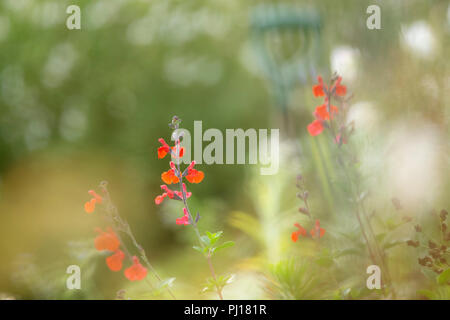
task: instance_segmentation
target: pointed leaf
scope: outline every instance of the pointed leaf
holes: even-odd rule
[[[213,254],[214,253],[222,249],[227,248],[233,246],[234,246],[235,243],[232,241],[227,241],[222,244],[212,249]]]

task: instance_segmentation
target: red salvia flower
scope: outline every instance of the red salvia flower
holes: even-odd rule
[[[329,90],[327,86],[323,82],[322,78],[319,75],[318,80],[319,83],[313,86],[313,93],[315,97],[320,97],[324,96],[324,103],[316,108],[314,113],[313,113],[316,119],[311,123],[307,127],[308,131],[312,137],[320,134],[323,131],[325,123],[324,122],[332,120],[334,115],[338,113],[338,108],[335,106],[330,104],[330,97],[333,93],[338,96],[345,96],[346,92],[346,86],[342,85],[342,77],[338,77],[334,82]]]
[[[313,229],[311,229],[310,233],[313,238],[317,235],[320,238],[324,235],[326,230],[320,227],[320,221],[316,219],[315,226]]]
[[[102,202],[102,197],[98,195],[95,191],[91,190],[88,191],[88,192],[93,198],[89,201],[84,204],[84,208],[86,213],[90,213],[94,212],[96,204],[101,204]]]
[[[320,134],[323,130],[324,128],[322,122],[322,121],[316,119],[310,124],[309,124],[307,128],[311,136],[315,136]]]
[[[116,272],[121,270],[122,269],[123,261],[125,257],[125,254],[119,248],[114,254],[106,258],[106,263],[109,269],[112,271]]]
[[[176,224],[179,225],[189,225],[189,216],[188,212],[186,208],[183,208],[183,212],[184,214],[182,218],[177,218],[176,220]]]
[[[320,97],[325,95],[324,89],[326,89],[326,85],[324,85],[322,78],[323,77],[318,76],[318,84],[313,86],[313,93],[315,97]]]
[[[347,139],[339,133],[335,138],[335,143],[340,144],[347,144]]]
[[[158,140],[162,145],[162,146],[158,148],[158,158],[161,159],[165,157],[167,153],[171,152],[170,151],[170,148],[168,144],[167,144],[163,138],[161,138]]]
[[[97,203],[100,204],[102,203],[102,197],[97,194],[94,190],[89,190],[88,193],[92,196],[93,196]]]
[[[120,242],[117,236],[111,228],[108,228],[107,232],[102,231],[99,227],[94,230],[100,234],[95,238],[95,248],[99,251],[107,250],[110,251],[116,251],[120,246]]]
[[[167,196],[171,199],[173,199],[174,195],[174,191],[173,191],[170,189],[165,185],[162,185],[160,186],[163,191],[166,191],[163,193],[167,194]]]
[[[162,203],[165,197],[170,197],[168,198],[173,199],[175,195],[180,199],[184,198],[183,197],[183,195],[181,191],[174,191],[170,189],[165,185],[161,185],[161,189],[164,191],[165,191],[162,195],[158,195],[155,199],[155,204],[159,205],[160,204]],[[186,195],[186,198],[189,198],[192,194],[191,192],[187,192],[185,184],[183,182],[183,189]]]
[[[158,158],[160,159],[164,158],[167,154],[167,153],[171,153],[172,157],[176,158],[177,157],[182,158],[184,154],[184,148],[180,147],[180,143],[178,141],[177,146],[171,147],[167,144],[163,138],[161,138],[158,140],[162,145],[162,146],[158,148]],[[177,151],[179,149],[178,156],[176,155]]]
[[[335,84],[335,94],[339,96],[345,96],[347,87],[343,85],[341,85],[342,77],[338,77]]]
[[[191,183],[199,183],[202,181],[204,177],[204,173],[201,171],[194,169],[195,163],[193,160],[187,169],[188,173],[187,171],[186,179]]]
[[[322,104],[324,105],[317,106],[315,111],[314,114],[316,117],[317,118],[321,120],[327,120],[332,119],[334,114],[338,113],[338,109],[336,106],[332,105],[330,105],[330,113],[328,112],[327,108],[327,104]]]
[[[192,196],[192,192],[188,192],[185,183],[181,183],[181,190],[177,190],[177,191],[169,189],[168,185],[179,183],[184,178],[191,183],[200,183],[204,178],[204,172],[194,169],[196,162],[192,161],[188,167],[181,174],[180,168],[176,166],[174,162],[170,160],[170,169],[161,174],[161,178],[167,185],[160,185],[163,192],[161,195],[157,195],[154,200],[156,205],[158,205],[162,203],[166,197],[177,200],[184,200]],[[183,157],[184,153],[184,148],[180,146],[180,142],[178,139],[175,143],[175,147],[171,148],[167,145],[163,139],[158,139],[162,145],[158,151],[158,154],[160,158],[164,157],[167,153],[171,152],[172,158]],[[190,225],[190,216],[187,208],[183,208],[183,216],[176,219],[176,224],[181,225]]]
[[[297,241],[299,236],[301,235],[301,236],[305,237],[307,236],[307,232],[300,224],[296,223],[293,225],[299,229],[293,232],[292,231],[291,238],[293,242],[295,242]]]
[[[90,213],[94,212],[95,208],[96,200],[97,199],[93,198],[92,199],[84,204],[84,209],[86,213]]]
[[[191,197],[192,193],[193,192],[188,192],[186,186],[184,182],[182,185],[182,187],[184,192],[186,196],[186,199]],[[174,192],[179,198],[183,198],[183,193],[180,191],[174,191]]]
[[[172,156],[173,158],[177,158],[176,153],[177,150],[179,150],[178,158],[182,158],[184,154],[184,147],[177,146],[173,146],[175,147],[172,147]]]
[[[164,199],[167,195],[167,193],[163,193],[162,195],[158,195],[155,199],[155,204],[158,205],[162,203]]]
[[[177,183],[179,182],[179,178],[177,177],[175,173],[175,169],[171,169],[167,171],[162,173],[161,175],[161,179],[167,184]]]
[[[133,256],[133,265],[125,270],[124,273],[127,279],[131,281],[137,281],[141,280],[145,278],[147,274],[147,269],[140,264],[139,259],[135,256]]]

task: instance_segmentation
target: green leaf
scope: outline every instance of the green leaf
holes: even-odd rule
[[[212,248],[212,253],[214,253],[222,249],[227,248],[233,246],[234,246],[235,243],[232,241],[227,241],[222,244],[214,248]]]
[[[206,235],[208,238],[210,242],[209,246],[210,245],[214,245],[217,241],[221,237],[223,232],[221,231],[219,231],[215,233],[213,233],[206,231]]]
[[[176,279],[175,277],[171,277],[173,278],[169,278],[161,282],[159,286],[160,290],[162,288],[168,287],[172,287],[173,283]]]
[[[207,236],[201,236],[200,238],[203,243],[207,246],[210,246],[211,245],[211,241],[209,237]]]
[[[202,290],[202,294],[203,293],[211,291],[216,291],[217,282],[212,278],[207,278],[207,281]]]
[[[205,250],[201,247],[197,246],[193,246],[193,249],[201,253],[205,252],[203,251]]]
[[[448,268],[440,274],[436,279],[438,284],[445,284],[449,282],[450,282],[450,268]]]

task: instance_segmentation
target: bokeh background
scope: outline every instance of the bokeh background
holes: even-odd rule
[[[191,206],[201,213],[200,229],[213,231],[224,230],[224,240],[234,240],[237,245],[218,254],[214,261],[219,274],[235,273],[235,282],[224,289],[225,298],[293,298],[275,293],[270,274],[274,264],[285,259],[302,260],[304,245],[289,241],[293,223],[303,219],[296,209],[302,204],[296,197],[295,178],[300,172],[306,179],[313,208],[331,235],[357,228],[342,189],[346,185],[334,166],[333,147],[324,137],[310,138],[306,129],[317,103],[310,89],[319,73],[327,80],[336,70],[353,95],[350,117],[357,127],[354,143],[372,209],[387,219],[396,219],[389,199],[400,198],[406,215],[427,223],[431,209],[450,208],[449,132],[450,46],[450,7],[445,0],[261,1],[218,0],[213,1],[81,0],[1,0],[0,7],[0,292],[3,297],[34,299],[114,299],[118,290],[125,289],[130,298],[152,298],[144,284],[130,284],[122,275],[110,272],[104,264],[104,256],[93,249],[94,228],[103,221],[83,211],[83,203],[89,199],[88,190],[97,188],[100,181],[107,179],[112,198],[163,278],[176,277],[173,289],[178,298],[213,299],[214,295],[200,292],[208,272],[207,263],[191,248],[196,239],[192,229],[174,225],[181,212],[178,202],[155,206],[154,197],[160,193],[160,173],[167,169],[167,161],[156,158],[159,137],[169,140],[168,123],[173,115],[180,116],[184,128],[192,130],[194,120],[203,120],[203,128],[281,128],[280,171],[274,176],[261,176],[257,165],[199,165],[206,174],[204,182],[192,186]],[[418,298],[416,291],[433,285],[419,269],[416,252],[405,246],[396,246],[391,253],[394,275],[402,298]],[[336,276],[342,280],[334,289],[344,289],[346,278],[358,277],[353,283],[365,284],[367,259],[362,258],[355,271],[344,266]],[[66,290],[66,267],[72,263],[82,266],[82,290]],[[80,6],[82,15],[81,30],[66,29],[66,7],[72,3]],[[369,30],[366,26],[368,5],[380,5],[382,30]],[[394,235],[407,238],[413,229],[406,226]],[[311,294],[318,285],[299,298],[325,298]]]

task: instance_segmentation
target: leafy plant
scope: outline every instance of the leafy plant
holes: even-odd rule
[[[162,145],[158,150],[158,158],[163,158],[169,153],[174,161],[170,161],[170,169],[161,175],[162,180],[167,184],[178,184],[179,190],[172,190],[164,184],[160,188],[164,191],[162,195],[158,195],[154,200],[157,205],[161,204],[166,197],[183,202],[183,217],[176,219],[176,224],[181,225],[191,225],[193,228],[198,239],[200,246],[192,247],[203,254],[207,261],[212,277],[207,279],[207,283],[203,292],[214,290],[222,301],[223,299],[223,287],[231,282],[232,276],[225,276],[217,275],[212,262],[212,257],[216,252],[234,245],[233,241],[227,241],[221,244],[216,244],[222,235],[222,231],[213,233],[206,231],[206,235],[201,235],[197,224],[201,218],[198,212],[194,218],[189,208],[187,199],[193,194],[187,191],[187,188],[183,180],[184,179],[191,183],[200,183],[204,177],[204,172],[194,169],[195,161],[192,161],[190,165],[182,172],[180,163],[184,153],[184,149],[181,145],[181,140],[182,136],[178,131],[182,120],[175,115],[168,126],[173,130],[172,137],[175,141],[175,146],[171,147],[161,138],[159,140]]]

